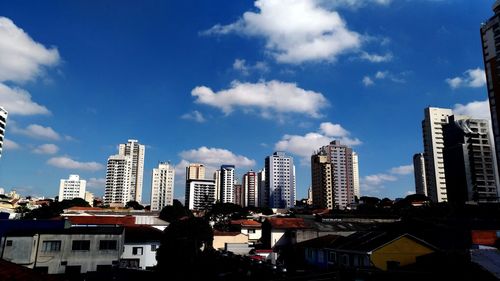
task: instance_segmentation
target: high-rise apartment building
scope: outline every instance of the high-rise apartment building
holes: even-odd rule
[[[291,208],[295,207],[296,193],[295,167],[293,161],[293,157],[287,155],[283,152],[276,152],[272,155],[265,158],[265,183],[266,193],[269,194],[268,207],[273,208]]]
[[[448,201],[454,203],[462,204],[466,202],[498,202],[498,175],[495,164],[495,156],[490,136],[488,120],[478,119],[450,116],[449,121],[443,128],[445,145],[444,150],[445,173],[446,177]]]
[[[266,179],[265,175],[266,175],[265,169],[261,169],[257,174],[257,179],[258,207],[267,207],[269,206],[268,202],[269,198],[269,194],[267,189],[266,191]]]
[[[215,193],[216,199],[216,201],[221,202],[221,194],[220,190],[221,182],[221,170],[219,169],[214,172],[213,177],[215,183],[216,189]]]
[[[4,141],[6,127],[8,112],[2,107],[0,107],[0,158],[2,155],[2,153]]]
[[[496,150],[496,159],[500,162],[500,108],[496,108],[500,103],[500,36],[497,35],[500,33],[500,1],[497,0],[492,7],[494,14],[487,22],[482,24],[480,28],[484,63],[487,82],[487,88],[493,132],[493,139]],[[497,173],[500,173],[500,165],[497,165]]]
[[[245,207],[245,195],[244,186],[241,184],[234,184],[234,204],[241,205],[239,206]]]
[[[131,196],[131,191],[130,193],[131,186],[132,164],[132,160],[131,156],[117,155],[113,155],[108,158],[107,167],[105,190],[104,199],[104,203],[113,206],[125,206],[128,201],[134,200]]]
[[[222,203],[234,203],[234,194],[235,172],[235,166],[233,165],[222,165],[220,169],[220,187],[219,185],[220,193],[220,199]]]
[[[444,141],[443,130],[443,126],[448,123],[448,117],[453,114],[451,109],[429,107],[424,110],[424,119],[422,122],[425,167],[427,194],[433,202],[443,202],[447,201],[447,195],[444,160],[443,155]]]
[[[416,194],[419,194],[427,196],[427,187],[426,182],[425,165],[424,154],[422,153],[418,153],[413,156],[414,175],[415,185],[415,190]]]
[[[320,148],[315,155],[325,157],[320,157],[311,163],[318,170],[312,170],[313,182],[312,190],[313,194],[313,204],[326,208],[336,208],[345,209],[355,202],[355,197],[359,195],[359,186],[358,155],[349,147],[340,143],[337,139],[329,144]],[[314,160],[314,156],[310,159]]]
[[[143,176],[144,170],[145,146],[138,143],[138,141],[136,140],[129,139],[127,143],[119,145],[119,155],[127,156],[131,156],[131,164],[130,191],[131,199],[140,203],[142,200]]]
[[[333,165],[328,159],[325,151],[317,153],[311,156],[311,161],[312,199],[312,203],[314,207],[320,208],[324,208],[333,209],[335,205],[334,192],[334,172]]]
[[[258,180],[257,173],[256,173],[252,170],[248,172],[243,176],[243,188],[245,192],[245,201],[244,205],[247,206],[251,206],[255,207],[258,206],[259,195],[258,190]]]
[[[202,164],[194,163],[190,163],[186,169],[186,180],[204,180],[205,178],[205,166]]]
[[[162,210],[165,206],[169,205],[173,205],[173,201],[175,176],[175,167],[167,162],[160,162],[158,167],[153,169],[152,175],[151,194],[151,211],[158,211]]]
[[[191,210],[207,210],[211,205],[215,203],[216,199],[215,192],[216,189],[214,180],[192,179],[194,180],[187,180],[186,185],[185,201],[185,205]]]
[[[68,179],[61,179],[60,182],[58,201],[69,200],[73,200],[71,199],[78,198],[85,199],[86,187],[86,180],[80,180],[79,175],[70,175]]]

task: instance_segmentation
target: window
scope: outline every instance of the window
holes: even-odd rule
[[[336,261],[336,253],[334,252],[329,252],[328,260],[331,262],[335,263]]]
[[[61,248],[61,241],[43,241],[42,248],[42,252],[59,252]]]
[[[116,250],[117,248],[117,241],[115,240],[100,240],[99,250]]]
[[[7,240],[6,242],[6,246],[12,246],[13,245],[13,241],[11,240]]]
[[[132,252],[133,255],[143,255],[143,247],[133,247]]]
[[[90,249],[90,240],[74,240],[72,243],[72,250],[75,251],[89,251]]]
[[[158,245],[151,245],[151,251],[155,252],[158,248]]]
[[[248,229],[248,233],[251,234],[253,234],[257,231],[254,229]]]

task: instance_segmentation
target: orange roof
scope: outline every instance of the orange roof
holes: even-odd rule
[[[66,217],[72,224],[89,225],[127,225],[127,226],[131,225],[135,225],[135,218],[131,216],[118,217],[110,216],[68,216]]]
[[[272,228],[283,229],[299,229],[308,228],[303,218],[268,218],[269,223],[271,224]]]
[[[94,207],[82,207],[74,206],[76,207],[72,207],[65,210],[72,211],[96,211],[103,210],[102,208]]]
[[[240,232],[226,232],[214,230],[214,236],[236,236],[242,233]]]
[[[261,227],[261,223],[257,222],[253,220],[247,219],[242,219],[240,220],[232,220],[231,223],[233,225],[239,225],[249,227]]]

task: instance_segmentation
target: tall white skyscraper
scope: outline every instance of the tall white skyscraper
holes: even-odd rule
[[[445,174],[445,168],[443,152],[444,144],[443,125],[448,124],[448,117],[453,114],[451,109],[429,107],[424,110],[424,119],[422,122],[425,166],[426,172],[426,176],[427,194],[433,202],[442,202],[447,201],[447,194]]]
[[[353,177],[353,186],[354,196],[355,196],[359,199],[361,195],[360,194],[360,190],[359,171],[359,166],[358,155],[356,152],[352,152],[352,157]]]
[[[104,203],[113,206],[125,206],[128,201],[132,200],[130,189],[131,189],[132,161],[131,156],[117,155],[113,155],[108,158],[107,166],[106,181],[104,199]]]
[[[427,186],[426,181],[425,166],[425,162],[423,153],[418,153],[413,156],[414,175],[415,183],[415,190],[416,194],[426,195],[427,197]]]
[[[251,170],[251,171],[247,172],[243,177],[243,189],[245,193],[245,199],[244,206],[258,206],[258,201],[259,197],[258,190],[257,185],[258,187],[258,180],[257,173]]]
[[[191,210],[207,210],[216,201],[215,196],[215,191],[216,189],[214,180],[200,180],[195,179],[193,180],[187,180],[186,185],[185,201],[185,205]]]
[[[158,167],[153,169],[152,175],[151,196],[151,211],[160,211],[164,207],[168,205],[172,205],[173,203],[175,168],[169,163],[163,162],[159,163]]]
[[[295,205],[296,196],[295,179],[295,167],[293,163],[293,157],[287,155],[283,152],[276,152],[272,155],[265,158],[265,168],[266,172],[265,177],[265,187],[269,196],[268,207],[273,208],[293,208]]]
[[[214,172],[213,177],[215,184],[216,189],[215,191],[216,201],[222,202],[221,201],[221,194],[220,190],[221,182],[221,170],[219,169]]]
[[[2,155],[3,146],[4,142],[5,132],[7,120],[8,112],[2,107],[0,107],[0,158]]]
[[[222,165],[220,169],[220,199],[222,203],[234,203],[234,195],[235,173],[235,166],[233,165]]]
[[[132,161],[131,163],[132,167],[131,166],[130,189],[131,199],[140,203],[142,200],[143,176],[144,170],[145,146],[138,143],[138,141],[136,140],[129,139],[127,143],[119,145],[119,155],[130,156]]]
[[[86,180],[80,180],[79,175],[70,175],[68,179],[61,179],[60,181],[59,194],[58,201],[69,200],[76,198],[80,198],[85,199],[86,187]]]

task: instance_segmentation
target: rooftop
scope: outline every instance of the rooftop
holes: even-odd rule
[[[267,221],[271,224],[272,228],[279,229],[302,229],[309,228],[309,227],[305,222],[303,218],[268,218]]]

